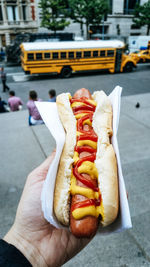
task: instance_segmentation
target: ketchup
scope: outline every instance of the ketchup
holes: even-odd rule
[[[87,199],[87,200],[80,202],[78,202],[73,205],[72,206],[71,211],[72,211],[78,208],[90,206],[88,205],[94,205],[95,207],[95,200],[93,199]]]
[[[70,102],[71,104],[75,102],[81,102],[94,108],[95,109],[96,108],[95,105],[94,105],[88,101],[88,98],[84,97],[78,99],[74,98],[70,99]]]
[[[72,108],[73,112],[78,112],[76,111],[82,110],[87,111],[85,110],[95,111],[95,106],[87,105],[83,105],[75,107]]]
[[[89,140],[97,142],[98,138],[96,134],[95,133],[91,134],[88,134],[85,132],[86,133],[77,137],[77,141],[84,140]]]
[[[88,199],[81,202],[78,202],[73,205],[72,206],[71,211],[73,211],[78,208],[86,207],[91,205],[98,206],[100,205],[100,197],[97,201],[97,199]]]
[[[86,152],[84,151],[91,153],[96,153],[96,149],[93,148],[89,146],[75,146],[75,149],[73,149],[79,153],[84,152]]]
[[[92,124],[93,116],[94,112],[96,108],[96,106],[89,102],[87,97],[83,97],[81,98],[77,99],[73,98],[69,100],[72,105],[75,102],[79,102],[82,104],[80,105],[72,108],[74,115],[83,114],[81,113],[86,113],[86,115],[83,115],[81,118],[77,119],[77,131],[82,134],[80,134],[77,138],[77,142],[83,140],[90,140],[96,142],[97,142],[98,138],[92,127],[90,127],[91,129],[87,132],[84,128],[84,121],[89,119]],[[89,161],[94,162],[96,158],[96,149],[95,149],[89,145],[85,145],[81,146],[76,145],[74,149],[74,150],[80,154],[81,153],[86,151],[86,152],[90,153],[90,155],[79,158],[77,162],[73,164],[73,169],[72,167],[73,174],[77,180],[78,180],[87,187],[91,189],[95,192],[99,192],[99,188],[95,185],[95,181],[91,178],[86,177],[78,172],[78,169],[83,162],[85,161]],[[99,206],[101,201],[100,198],[100,192],[99,194],[99,198],[97,199],[89,199],[79,202],[75,203],[72,207],[72,211],[78,208],[90,206],[90,205]]]
[[[90,114],[88,113],[93,114],[93,112],[88,110],[84,111],[86,110],[80,110],[75,112],[74,111],[74,115],[76,115],[84,113],[88,114]]]

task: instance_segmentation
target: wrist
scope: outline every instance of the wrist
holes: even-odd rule
[[[33,245],[32,245],[31,241],[29,241],[23,237],[16,231],[14,226],[12,226],[12,227],[9,231],[4,237],[3,240],[4,240],[8,243],[14,245],[27,259],[31,264],[32,266],[36,267],[38,266],[47,267],[47,265],[43,258],[36,247]]]

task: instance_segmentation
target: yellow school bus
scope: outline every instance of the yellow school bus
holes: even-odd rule
[[[46,42],[22,43],[20,47],[21,49],[21,61],[22,67],[26,74],[49,73],[56,73],[66,78],[70,77],[72,73],[83,71],[100,70],[107,70],[111,73],[127,71],[131,71],[133,67],[136,67],[136,61],[130,56],[123,53],[125,45],[122,41],[116,40],[103,41],[101,40],[95,40],[93,41],[79,41],[57,42]]]

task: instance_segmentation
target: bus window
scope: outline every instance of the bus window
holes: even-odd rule
[[[65,59],[66,57],[66,52],[61,52],[61,59]]]
[[[82,57],[82,53],[80,52],[76,52],[76,58],[81,58]]]
[[[74,52],[70,52],[68,53],[69,55],[69,59],[73,59],[74,57]]]
[[[108,50],[107,53],[108,58],[109,57],[113,57],[114,55],[114,50]]]
[[[46,59],[50,59],[50,53],[44,53],[45,60]]]
[[[33,53],[29,53],[27,57],[29,61],[30,60],[34,60],[34,54]]]
[[[36,53],[36,60],[42,60],[42,53]]]
[[[100,55],[101,57],[105,57],[105,50],[101,50],[103,51],[100,51]]]
[[[84,51],[84,56],[85,58],[90,57],[91,57],[91,51]]]
[[[93,51],[93,57],[98,57],[98,49],[97,51]]]
[[[53,60],[54,59],[58,59],[58,52],[54,52],[52,55]]]

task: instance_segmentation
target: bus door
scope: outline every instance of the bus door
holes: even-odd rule
[[[115,66],[115,72],[120,72],[122,59],[122,49],[116,49],[116,53]]]

